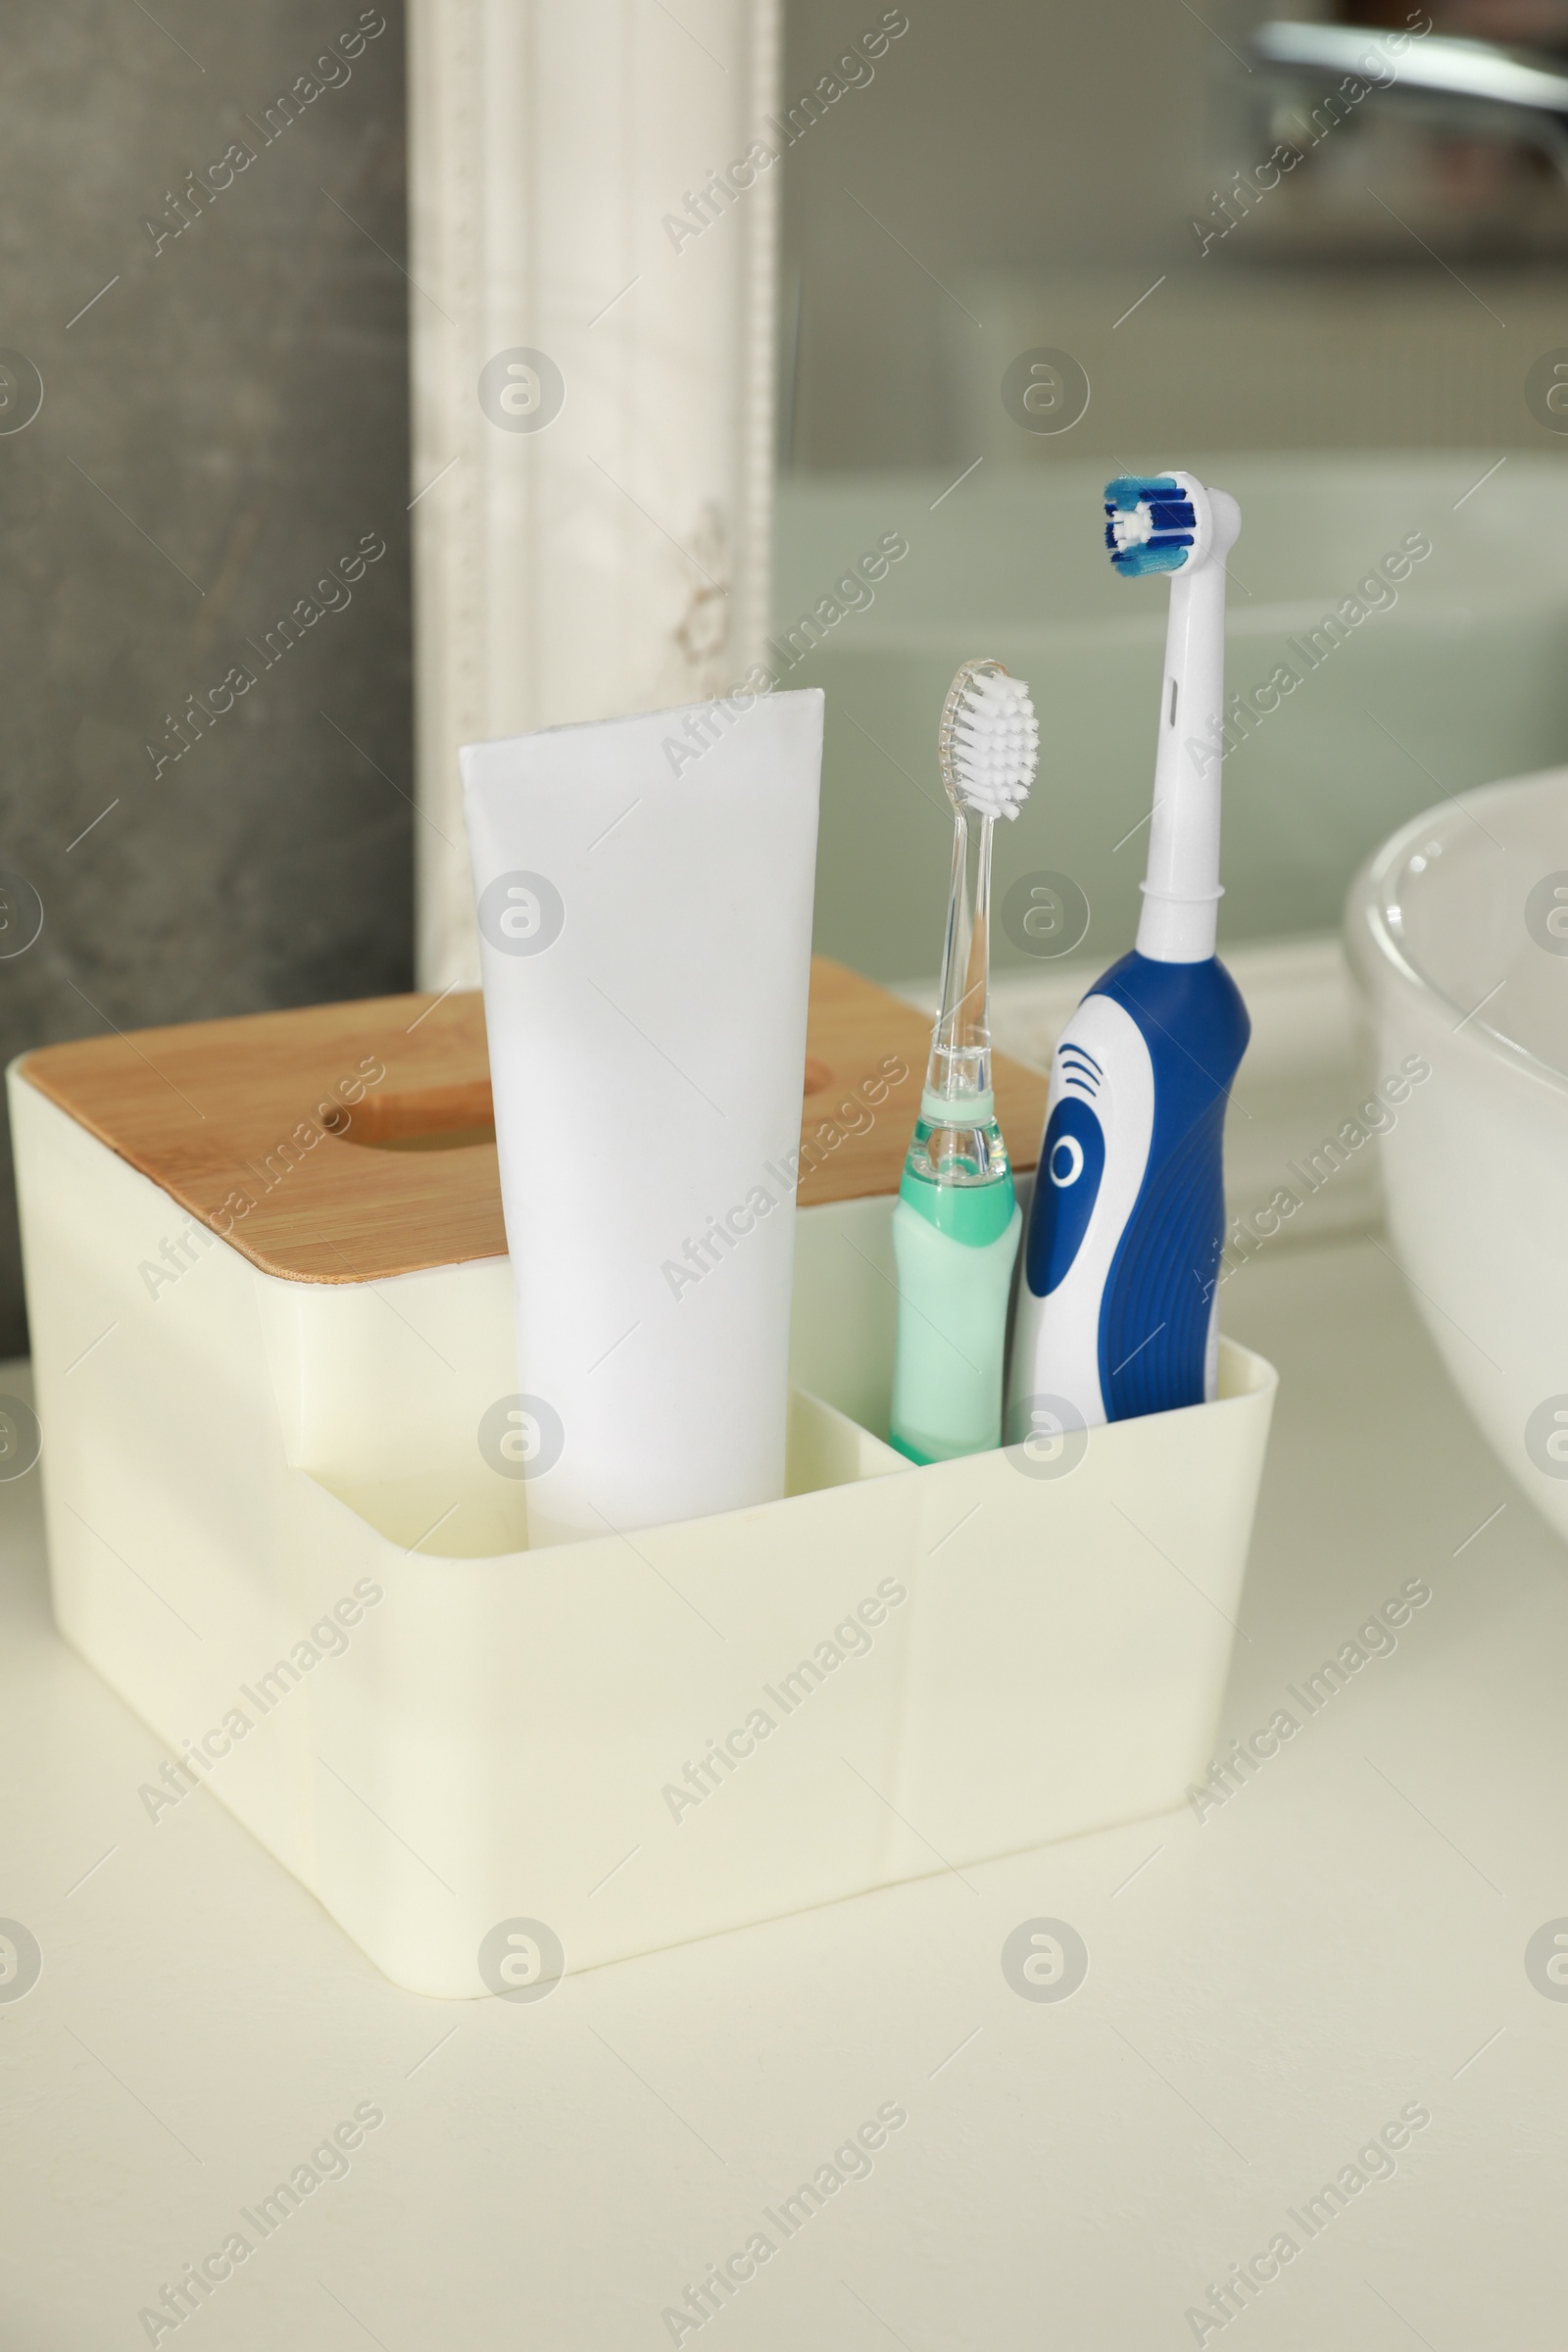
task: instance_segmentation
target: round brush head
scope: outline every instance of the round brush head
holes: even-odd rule
[[[939,755],[944,785],[956,809],[972,810],[986,817],[1014,819],[1028,796],[1038,765],[1039,726],[1025,682],[1009,676],[1001,663],[989,660],[965,663],[954,681],[945,705],[939,737]]]
[[[1214,556],[1223,558],[1238,537],[1241,512],[1229,494],[1205,488],[1192,473],[1174,470],[1154,477],[1120,476],[1105,485],[1105,541],[1113,570],[1127,578],[1157,572],[1193,571]]]
[[[1153,477],[1120,476],[1107,484],[1105,496],[1105,540],[1113,569],[1128,578],[1161,570],[1173,571],[1197,564],[1206,550],[1206,505],[1192,478],[1170,474]]]

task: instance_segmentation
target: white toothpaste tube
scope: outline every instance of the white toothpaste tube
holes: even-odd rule
[[[465,748],[460,756],[475,885],[503,1201],[516,1306],[518,1396],[496,1404],[506,1469],[526,1476],[529,1542],[534,1547],[766,1502],[784,1494],[795,1176],[799,1160],[822,729],[822,696],[810,690],[572,726]]]

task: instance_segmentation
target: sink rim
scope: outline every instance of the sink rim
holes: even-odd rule
[[[1452,1045],[1507,1069],[1562,1098],[1568,1098],[1568,1075],[1453,1000],[1410,958],[1399,932],[1400,901],[1396,879],[1423,837],[1437,837],[1446,846],[1459,822],[1468,821],[1468,805],[1494,806],[1525,789],[1555,785],[1568,797],[1568,763],[1530,771],[1471,789],[1410,819],[1384,842],[1358,869],[1347,895],[1344,931],[1349,966],[1365,998],[1374,1002],[1391,975],[1407,996],[1426,1006],[1443,1005],[1459,1017],[1452,1033]]]

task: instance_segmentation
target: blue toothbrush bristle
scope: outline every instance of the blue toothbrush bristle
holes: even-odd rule
[[[1108,513],[1114,507],[1117,511],[1132,512],[1142,500],[1155,501],[1183,497],[1179,486],[1173,476],[1142,477],[1128,475],[1114,478],[1106,485],[1105,496]]]
[[[1185,562],[1188,550],[1194,542],[1188,537],[1180,540],[1168,540],[1158,544],[1150,544],[1123,553],[1113,552],[1111,558],[1113,567],[1124,577],[1138,577],[1157,572],[1177,570]]]
[[[1142,477],[1128,475],[1115,478],[1105,488],[1105,539],[1113,568],[1128,578],[1180,568],[1196,539],[1198,519],[1192,503],[1173,476]],[[1150,511],[1151,536],[1145,543],[1123,548],[1118,545],[1114,526],[1115,518],[1135,513],[1143,505]]]

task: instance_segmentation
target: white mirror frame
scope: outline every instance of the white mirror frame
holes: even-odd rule
[[[410,23],[412,461],[415,608],[417,977],[425,989],[478,984],[473,907],[456,754],[460,743],[688,702],[729,689],[759,656],[765,635],[774,440],[774,318],[778,205],[783,138],[764,126],[777,102],[781,0],[680,0],[679,17],[652,0],[411,0]]]

